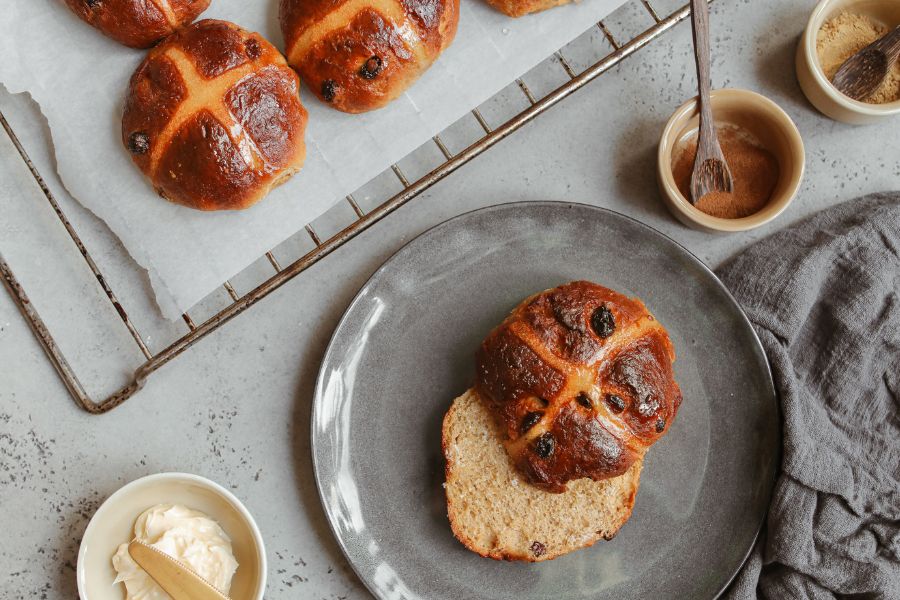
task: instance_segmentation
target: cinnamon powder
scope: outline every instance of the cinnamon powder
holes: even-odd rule
[[[779,178],[780,172],[778,163],[774,156],[743,131],[734,127],[719,127],[717,131],[724,156],[732,174],[733,184],[733,192],[714,192],[703,197],[694,206],[705,213],[715,217],[733,219],[746,217],[757,213],[767,205],[771,198]],[[683,146],[674,164],[673,172],[676,184],[684,197],[689,199],[691,178],[697,150],[697,139],[695,138]]]

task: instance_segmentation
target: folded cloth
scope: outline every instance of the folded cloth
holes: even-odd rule
[[[760,241],[720,269],[719,275],[746,311],[770,359],[783,414],[783,461],[766,522],[751,556],[724,597],[732,599],[833,598],[846,595],[869,599],[900,599],[900,192],[872,195],[836,206]]]

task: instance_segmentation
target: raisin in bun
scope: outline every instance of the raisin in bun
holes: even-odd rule
[[[149,48],[179,28],[192,22],[209,6],[211,0],[66,0],[67,4],[74,13],[107,36],[127,46],[138,48]]]
[[[669,429],[683,398],[673,375],[674,351],[667,332],[641,302],[593,283],[580,281],[549,290],[523,301],[500,326],[488,335],[477,354],[476,390],[488,403],[505,432],[505,446],[518,471],[533,485],[554,493],[564,492],[569,482],[585,478],[600,480],[623,475]]]
[[[569,3],[572,0],[486,0],[490,5],[501,12],[512,17],[520,17],[529,14],[542,11]]]
[[[359,113],[383,107],[410,87],[452,41],[455,35],[459,16],[459,0],[280,0],[280,19],[286,43],[288,61],[299,73],[302,79],[322,101],[344,112]]]
[[[134,161],[164,198],[189,207],[204,210],[239,209],[252,205],[301,168],[305,158],[304,136],[308,114],[300,102],[298,77],[277,50],[262,37],[225,21],[203,20],[179,31],[149,53],[132,78],[126,99],[122,133],[123,141]]]

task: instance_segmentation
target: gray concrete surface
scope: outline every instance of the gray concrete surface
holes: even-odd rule
[[[0,599],[76,598],[74,565],[80,536],[97,505],[122,484],[149,473],[176,469],[205,475],[232,489],[255,515],[267,541],[270,568],[267,598],[347,599],[368,597],[333,541],[318,501],[308,452],[310,403],[319,362],[334,326],[357,289],[383,261],[414,235],[452,216],[474,208],[512,200],[561,199],[591,203],[621,211],[666,232],[713,267],[766,234],[825,207],[873,191],[900,188],[900,121],[858,129],[825,120],[806,102],[794,78],[792,53],[814,3],[810,0],[717,0],[713,6],[714,85],[756,89],[778,101],[796,121],[808,146],[807,176],[799,197],[778,222],[751,233],[726,236],[693,232],[673,221],[658,198],[654,177],[655,148],[667,115],[695,92],[689,26],[686,22],[288,284],[265,301],[197,345],[153,377],[144,392],[107,416],[92,417],[76,408],[9,297],[0,291],[0,562]],[[0,134],[0,246],[91,393],[112,392],[141,359],[6,136]],[[146,279],[105,227],[70,199],[55,176],[45,125],[28,99],[0,93],[0,106],[77,227],[154,351],[184,332],[184,324],[164,322],[154,310]],[[636,1],[608,21],[620,40],[650,24]],[[495,124],[522,107],[513,88],[481,108]],[[538,93],[562,81],[558,66],[550,61],[525,78]],[[594,32],[570,48],[573,63],[588,64],[603,43]],[[472,121],[462,121],[443,136],[457,150],[476,134]],[[370,203],[397,184],[386,177],[367,185],[356,197]],[[402,164],[413,176],[438,160],[425,148]],[[243,292],[268,274],[261,262],[234,280]],[[227,302],[220,291],[191,313],[198,321]],[[304,250],[300,237],[276,250],[284,261]],[[661,13],[677,7],[679,1],[655,0]],[[324,232],[335,226],[330,215],[319,224]]]

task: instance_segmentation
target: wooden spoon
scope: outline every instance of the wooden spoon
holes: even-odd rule
[[[900,56],[900,25],[892,31],[861,50],[849,58],[834,75],[832,82],[841,93],[857,101],[864,101],[877,91],[881,86]]]
[[[690,191],[692,204],[696,204],[704,196],[713,192],[733,192],[732,176],[719,143],[711,108],[710,44],[709,39],[709,11],[707,0],[691,0],[693,32],[699,88],[700,121],[697,153],[692,173]]]

